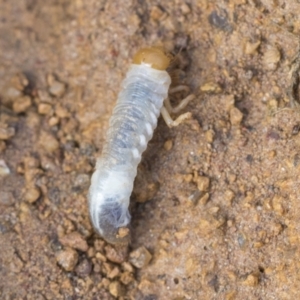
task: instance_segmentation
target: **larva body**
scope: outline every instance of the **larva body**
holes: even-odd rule
[[[126,227],[130,222],[131,217],[128,209],[130,196],[132,192],[134,179],[137,172],[137,167],[141,159],[141,155],[146,148],[148,141],[152,138],[153,132],[157,125],[157,121],[165,99],[167,98],[169,88],[171,81],[169,74],[165,70],[169,64],[169,59],[160,49],[154,48],[147,48],[138,52],[122,85],[122,89],[119,94],[117,102],[109,122],[109,127],[106,138],[101,157],[97,160],[96,169],[92,176],[89,194],[89,204],[90,214],[93,225],[100,235],[109,242],[114,243],[127,243],[130,237],[129,235],[121,236],[118,233],[119,228]]]

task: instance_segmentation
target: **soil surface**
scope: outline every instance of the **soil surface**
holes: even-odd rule
[[[298,70],[299,59],[292,63],[298,49],[300,3],[295,0],[150,1],[54,0],[0,0],[0,21],[0,299],[130,299],[134,300],[237,299],[298,299],[300,287],[300,203],[298,194],[300,173],[300,113],[297,101],[299,77]],[[113,247],[96,235],[90,223],[87,208],[87,193],[96,159],[101,153],[109,118],[134,53],[143,46],[160,45],[177,55],[178,73],[177,80],[188,85],[196,97],[185,110],[192,112],[192,119],[170,130],[161,118],[140,164],[131,200],[132,224],[132,243],[127,247]],[[171,100],[175,104],[186,95],[176,95]]]

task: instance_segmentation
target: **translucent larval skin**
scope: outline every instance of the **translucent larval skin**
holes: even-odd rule
[[[93,225],[100,235],[106,240],[111,243],[125,243],[129,241],[130,236],[118,237],[118,228],[127,226],[130,222],[131,217],[128,210],[130,198],[132,192],[134,179],[137,172],[137,167],[141,159],[141,155],[146,148],[148,142],[152,137],[164,100],[168,95],[168,91],[171,81],[169,74],[165,71],[157,70],[146,64],[132,64],[125,79],[122,84],[122,88],[109,123],[109,127],[106,138],[101,157],[97,160],[96,169],[92,176],[89,194],[89,206],[90,214]]]

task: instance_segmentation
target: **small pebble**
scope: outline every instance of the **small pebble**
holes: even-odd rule
[[[215,133],[212,129],[209,129],[209,130],[205,132],[205,136],[208,143],[212,143],[214,139]]]
[[[217,206],[212,206],[214,207],[210,207],[207,211],[212,215],[216,216],[217,214],[220,210],[221,209]]]
[[[198,190],[194,191],[189,195],[188,200],[191,201],[192,204],[197,205],[202,195],[203,197],[203,192],[202,192]]]
[[[154,182],[153,183],[149,183],[146,187],[145,184],[141,185],[142,186],[137,185],[134,191],[134,192],[136,196],[136,201],[140,203],[144,203],[144,202],[148,201],[154,197],[157,192],[159,188],[159,184]],[[139,182],[138,180],[137,182]]]
[[[93,272],[96,273],[100,273],[102,268],[101,268],[100,264],[96,263],[94,263],[93,266]]]
[[[75,179],[74,184],[75,187],[81,189],[83,189],[89,186],[90,180],[90,176],[86,174],[78,174]]]
[[[277,67],[279,60],[280,62],[281,56],[280,52],[277,47],[269,46],[263,56],[263,62],[266,68],[270,70],[275,70]]]
[[[32,187],[28,189],[27,190],[25,194],[25,200],[28,202],[32,204],[33,203],[37,201],[40,196],[40,190],[36,187]]]
[[[50,104],[46,103],[40,103],[38,106],[38,113],[42,115],[46,115],[50,114],[52,110],[52,106]]]
[[[17,113],[21,113],[26,111],[31,105],[31,101],[30,97],[26,96],[19,98],[14,101],[13,103],[13,107],[12,107],[14,112]]]
[[[0,176],[5,176],[10,174],[10,170],[4,160],[0,160]]]
[[[123,270],[128,272],[133,273],[134,271],[134,269],[132,265],[128,262],[124,262],[123,264],[122,262],[122,266],[121,264]]]
[[[13,257],[10,263],[9,264],[9,270],[12,272],[16,273],[20,273],[24,265],[24,264],[21,260],[17,255],[13,255]]]
[[[15,202],[15,200],[13,194],[10,192],[0,191],[0,205],[6,206],[10,206],[14,204]]]
[[[230,94],[231,95],[227,95],[223,97],[222,97],[224,108],[226,112],[230,112],[230,110],[234,107],[235,101],[234,95]]]
[[[277,214],[282,215],[284,214],[284,209],[282,204],[285,202],[284,198],[280,195],[275,195],[272,200],[272,208]]]
[[[102,253],[104,252],[104,247],[106,243],[103,240],[97,239],[94,242],[94,248],[97,253],[98,251]]]
[[[228,189],[228,190],[225,191],[224,195],[224,199],[225,203],[227,206],[231,206],[232,202],[232,200],[233,200],[235,196],[234,192]]]
[[[64,94],[65,90],[65,84],[58,81],[53,81],[50,87],[49,88],[49,93],[54,96],[56,97],[60,97]]]
[[[107,259],[111,261],[111,262],[120,263],[121,263],[125,261],[127,257],[127,247],[120,247],[117,249],[110,245],[109,245],[105,247],[105,250]]]
[[[0,140],[7,140],[14,136],[15,134],[15,129],[12,127],[7,127],[4,125],[0,124]]]
[[[88,245],[86,241],[82,235],[78,232],[74,231],[76,232],[72,232],[59,239],[60,243],[64,246],[65,246],[85,252],[88,250]]]
[[[6,148],[6,143],[4,141],[0,140],[0,153],[1,155],[2,151],[3,153]]]
[[[126,272],[122,273],[120,277],[120,281],[125,285],[127,285],[133,281],[134,279],[133,275],[131,275],[133,274],[129,272]]]
[[[0,224],[0,234],[4,234],[10,231],[10,224],[7,223],[9,222],[1,221]]]
[[[248,42],[246,43],[245,48],[244,50],[245,54],[250,55],[256,54],[257,52],[257,50],[261,43],[261,41],[258,41],[254,43]]]
[[[42,169],[48,171],[57,172],[58,169],[56,165],[54,160],[51,158],[45,155],[44,155],[42,156],[41,157],[41,165]]]
[[[249,274],[246,279],[242,282],[243,284],[244,285],[252,287],[257,286],[259,282],[259,279],[257,275],[255,274]]]
[[[6,90],[5,95],[8,99],[13,100],[18,98],[21,97],[22,93],[21,91],[14,87],[10,87]]]
[[[210,215],[209,214],[205,220],[204,218],[199,220],[198,227],[201,232],[201,234],[206,235],[210,234],[212,232],[216,229],[223,225],[225,223],[225,219],[224,222],[222,219],[218,220],[213,217]]]
[[[210,24],[213,26],[226,32],[232,32],[233,28],[233,26],[229,23],[229,19],[227,13],[223,11],[224,12],[214,10],[209,16],[208,19]]]
[[[236,126],[236,125],[240,125],[241,122],[243,118],[243,115],[238,108],[234,107],[230,110],[230,119],[231,125]]]
[[[240,232],[237,237],[237,240],[238,244],[241,249],[245,249],[246,245],[247,247],[248,241],[247,237],[244,233]]]
[[[37,97],[35,98],[35,102],[38,103],[42,103],[40,102],[47,103],[52,103],[53,100],[49,94],[46,90],[37,90],[36,95],[37,93]]]
[[[33,169],[38,168],[40,164],[39,159],[33,156],[29,156],[24,158],[24,163],[25,169]]]
[[[71,282],[69,278],[65,278],[64,280],[63,278],[61,285],[60,284],[60,289],[65,293],[71,293],[72,295],[73,291],[73,287]],[[39,300],[44,300],[44,296],[41,296],[40,299],[36,299]]]
[[[193,175],[191,174],[187,174],[183,175],[183,177],[184,181],[188,183],[192,182],[193,178]]]
[[[91,272],[92,270],[92,266],[90,262],[86,259],[83,260],[83,261],[79,263],[77,267],[75,269],[75,273],[80,277],[84,277],[88,276]]]
[[[142,268],[148,265],[150,261],[152,258],[152,256],[148,250],[143,246],[141,247],[140,247],[130,253],[129,258],[130,263],[136,267],[137,268]]]
[[[156,21],[156,20],[160,20],[164,15],[165,14],[161,9],[161,8],[157,6],[153,6],[150,11],[150,18]]]
[[[60,118],[65,118],[69,116],[69,114],[68,110],[63,107],[59,105],[58,104],[55,108],[55,114]]]
[[[52,126],[50,127],[57,125],[59,122],[59,118],[54,116],[55,117],[51,117],[48,122],[49,126]]]
[[[172,149],[173,145],[173,144],[172,140],[167,140],[164,144],[164,149],[168,151]]]
[[[51,153],[55,151],[59,148],[59,143],[55,137],[51,134],[44,131],[43,130],[40,136],[40,144],[46,151]]]
[[[209,188],[210,183],[210,179],[208,177],[202,176],[195,176],[197,177],[193,180],[196,182],[197,186],[200,191],[207,191]]]
[[[190,7],[185,3],[182,3],[180,8],[183,14],[186,15],[190,13],[191,11]]]
[[[209,193],[206,193],[200,198],[199,203],[201,205],[206,205],[208,201],[210,196]]]
[[[226,292],[225,299],[226,300],[232,300],[237,299],[236,295],[237,297],[237,292],[235,291],[228,291],[230,292]]]
[[[25,87],[29,84],[29,82],[25,75],[21,73],[17,73],[19,74],[15,74],[10,80],[10,84],[15,88],[21,91],[23,91]]]
[[[32,168],[30,169],[25,169],[24,175],[27,185],[31,185],[27,188],[34,186],[38,177],[40,177],[40,175],[44,172],[41,169],[37,168]]]
[[[200,89],[202,92],[213,93],[219,93],[223,90],[222,89],[217,83],[209,82],[207,83],[206,83],[200,87]]]
[[[119,238],[123,238],[128,235],[130,234],[130,232],[129,228],[125,227],[122,227],[118,229],[117,237]]]
[[[76,265],[78,261],[78,254],[75,250],[68,248],[64,250],[59,252],[56,256],[57,263],[64,269],[69,272],[70,271],[72,271]]]
[[[108,274],[107,276],[109,279],[113,279],[117,277],[118,275],[119,277],[120,271],[118,267],[114,267]]]
[[[116,297],[120,297],[124,295],[124,289],[120,283],[121,282],[115,281],[114,281],[109,284],[109,291],[112,296]]]
[[[102,253],[98,252],[97,252],[95,256],[97,260],[98,260],[102,262],[106,262],[107,260],[107,259]]]

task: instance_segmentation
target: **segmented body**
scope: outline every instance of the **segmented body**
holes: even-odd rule
[[[101,236],[111,243],[115,243],[122,242],[122,238],[118,238],[118,229],[129,224],[131,217],[128,209],[130,196],[133,188],[133,184],[137,171],[137,167],[141,159],[141,155],[146,148],[148,141],[152,138],[153,132],[157,125],[157,121],[164,101],[168,95],[168,91],[171,81],[169,74],[164,70],[159,70],[152,68],[150,64],[142,63],[140,64],[132,64],[130,69],[125,79],[122,84],[122,89],[119,94],[117,102],[110,120],[106,140],[101,157],[97,161],[96,169],[92,177],[89,193],[89,206],[92,223]],[[125,242],[129,237],[124,237]]]

